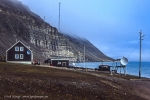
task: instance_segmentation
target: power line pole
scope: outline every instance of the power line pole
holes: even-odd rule
[[[85,44],[84,46],[84,69],[85,67]],[[86,73],[87,71],[87,66],[86,68]]]
[[[141,78],[141,54],[142,50],[141,49],[142,45],[142,41],[144,36],[142,33],[142,31],[141,29],[139,33],[140,35],[140,51],[139,64],[139,78]]]

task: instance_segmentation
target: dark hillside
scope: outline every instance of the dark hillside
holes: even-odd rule
[[[15,0],[0,0],[0,56],[2,55],[4,56],[7,49],[13,45],[16,41],[21,40],[25,45],[30,47],[30,48],[34,53],[34,59],[44,59],[52,57],[60,56],[60,57],[69,59],[71,61],[83,61],[83,48],[85,45],[86,49],[85,55],[86,57],[86,61],[112,61],[113,59],[105,55],[86,39],[78,38],[77,38],[64,34],[58,32],[57,28],[54,27],[47,23],[36,14],[30,11],[29,7],[25,5],[22,4],[21,1]]]

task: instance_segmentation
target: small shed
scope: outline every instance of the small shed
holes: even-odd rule
[[[32,51],[20,41],[17,42],[9,48],[6,52],[6,62],[19,63],[24,63],[31,64],[33,58]]]
[[[50,65],[53,66],[64,67],[68,67],[69,65],[69,60],[63,59],[50,59]]]
[[[110,71],[110,66],[108,65],[100,65],[99,67],[99,71]]]

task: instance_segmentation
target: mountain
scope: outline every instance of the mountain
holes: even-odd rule
[[[88,61],[112,61],[113,59],[109,57],[104,54],[91,43],[86,39],[78,37],[71,36],[63,33],[58,32],[57,28],[56,28],[52,26],[48,23],[43,20],[40,16],[30,11],[29,7],[25,5],[20,1],[16,0],[0,0],[0,56],[5,56],[6,50],[10,47],[18,40],[20,40],[32,50],[34,54],[34,59],[39,59],[43,60],[44,59],[57,57],[65,59],[69,59],[71,61],[83,61],[84,55],[84,46],[85,48],[85,60]]]

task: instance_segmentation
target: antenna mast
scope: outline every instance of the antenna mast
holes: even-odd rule
[[[60,31],[60,6],[61,2],[59,2],[59,17],[58,28],[59,33]]]
[[[58,65],[59,63],[60,54],[59,56],[60,53],[60,48],[59,50],[60,46],[59,42],[60,44],[59,36],[60,34],[58,36],[58,51],[57,49],[58,55]],[[58,33],[60,33],[60,7],[61,2],[59,2],[59,16],[58,29]]]
[[[44,33],[46,28],[45,27],[45,15],[44,18]]]

